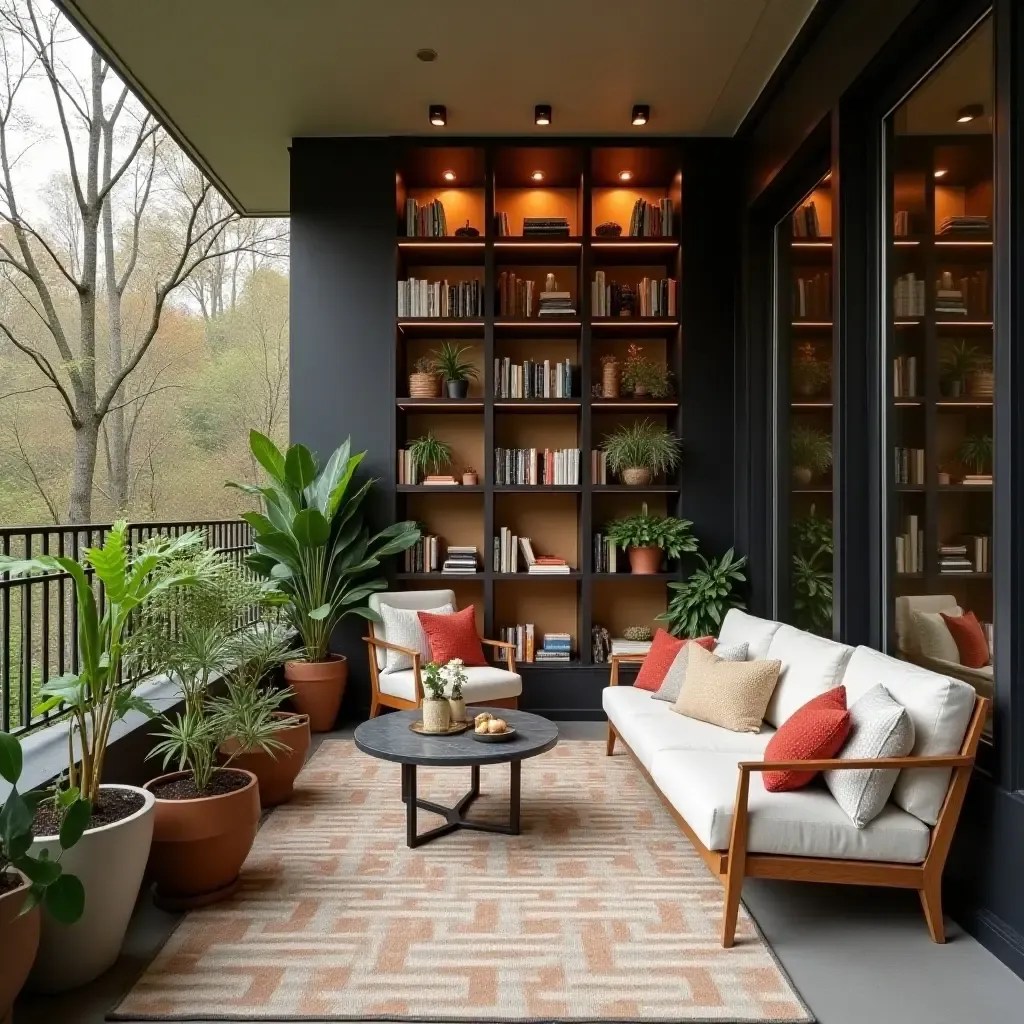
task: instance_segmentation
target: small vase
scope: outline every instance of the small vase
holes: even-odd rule
[[[467,397],[469,384],[468,380],[446,380],[446,387],[448,398],[460,400]]]
[[[421,705],[423,726],[423,731],[427,733],[442,733],[448,730],[451,718],[451,708],[447,699],[424,698]]]
[[[477,473],[465,473],[462,477],[462,484],[465,486],[477,486],[479,481]]]
[[[637,385],[633,391],[633,398],[643,398],[648,396],[648,388],[644,385]]]
[[[813,473],[811,469],[805,466],[796,465],[792,469],[792,475],[794,484],[799,487],[807,487],[811,482],[813,477]]]
[[[939,472],[937,475],[937,483],[941,486],[948,486],[951,482],[951,475],[947,472]]]
[[[662,550],[657,547],[629,547],[628,554],[632,574],[657,574],[660,570],[662,554]]]
[[[448,702],[450,710],[450,719],[451,723],[462,723],[466,721],[466,704],[464,698],[448,698]]]
[[[436,375],[429,373],[414,373],[409,376],[409,393],[411,398],[436,398],[439,394],[439,379]]]
[[[602,372],[601,391],[601,397],[605,399],[616,399],[620,397],[620,370],[618,361],[611,361],[603,364]]]
[[[645,467],[630,467],[623,470],[622,475],[622,479],[625,484],[631,486],[643,486],[648,485],[651,481],[651,471]]]

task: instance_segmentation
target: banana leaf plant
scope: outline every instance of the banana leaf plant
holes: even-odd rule
[[[288,612],[292,624],[300,636],[308,662],[323,662],[330,658],[330,638],[337,624],[349,614],[378,622],[378,616],[366,606],[371,593],[388,588],[385,578],[371,576],[383,559],[414,546],[421,534],[415,522],[398,522],[371,536],[360,509],[375,480],[355,486],[352,478],[367,452],[352,454],[350,439],[345,440],[322,467],[304,444],[291,445],[284,454],[267,436],[251,430],[249,443],[253,456],[267,473],[267,485],[230,484],[261,499],[264,512],[247,512],[241,517],[255,530],[255,549],[246,562],[255,573],[273,581],[289,599]]]

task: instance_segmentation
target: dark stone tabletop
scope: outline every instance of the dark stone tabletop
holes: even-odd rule
[[[390,712],[362,723],[355,730],[354,739],[358,749],[377,758],[403,763],[430,766],[466,766],[505,763],[535,756],[554,748],[558,740],[558,729],[554,723],[540,716],[515,710],[472,706],[468,710],[472,717],[485,710],[504,720],[517,731],[513,738],[502,742],[482,742],[474,739],[472,726],[463,733],[452,735],[420,735],[410,730],[410,724],[422,718],[420,710]]]

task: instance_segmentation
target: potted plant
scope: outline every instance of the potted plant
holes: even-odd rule
[[[467,721],[466,708],[463,688],[468,681],[462,659],[453,659],[444,666],[441,673],[446,681],[451,721],[461,723]]]
[[[620,395],[620,366],[618,358],[612,353],[601,356],[602,376],[600,387],[600,397],[607,399],[617,399]]]
[[[451,721],[451,708],[445,690],[447,680],[442,673],[442,667],[433,661],[423,666],[422,683],[426,691],[421,703],[423,731],[427,733],[442,733],[448,731]]]
[[[460,346],[453,342],[444,342],[434,355],[436,367],[445,381],[447,394],[450,399],[466,399],[468,392],[469,380],[479,378],[479,372],[473,364],[465,361],[465,355],[471,351],[470,346]]]
[[[640,422],[622,425],[602,440],[601,447],[606,454],[608,467],[627,485],[642,486],[650,483],[654,474],[671,472],[679,463],[681,446],[679,440],[663,427],[648,418]]]
[[[976,475],[982,476],[991,474],[993,457],[993,437],[989,434],[981,434],[979,435],[968,435],[961,441],[958,452],[961,462]]]
[[[414,370],[409,376],[409,393],[411,398],[439,398],[439,383],[438,370],[434,359],[428,355],[415,359]]]
[[[953,398],[960,397],[965,391],[968,377],[978,365],[979,353],[977,347],[963,340],[949,342],[944,348],[940,357],[940,378],[946,395]]]
[[[348,677],[345,657],[331,653],[331,633],[346,616],[354,615],[376,621],[377,615],[365,606],[370,593],[388,588],[386,579],[371,576],[385,558],[415,545],[421,533],[414,522],[402,520],[371,536],[359,508],[374,483],[372,479],[350,490],[355,472],[367,453],[351,454],[350,440],[346,440],[333,454],[322,469],[305,445],[292,445],[284,455],[269,438],[253,430],[249,436],[252,453],[268,475],[267,486],[235,485],[244,491],[257,494],[265,502],[266,514],[251,511],[242,516],[255,530],[254,552],[248,556],[247,565],[261,577],[272,581],[287,599],[286,614],[301,639],[304,656],[285,663],[285,679],[293,693],[292,702],[298,711],[309,716],[311,729],[317,733],[333,728]]]
[[[826,392],[831,379],[831,366],[829,362],[817,358],[814,343],[805,342],[798,347],[793,363],[793,390],[796,395],[803,398],[812,398]]]
[[[665,612],[657,618],[667,623],[668,631],[675,636],[694,638],[717,634],[727,610],[734,607],[742,609],[746,606],[733,591],[734,584],[746,581],[742,570],[746,562],[746,557],[736,558],[731,547],[721,558],[708,560],[698,554],[701,565],[685,582],[671,582],[667,585],[674,593]]]
[[[472,466],[468,466],[463,469],[462,478],[462,484],[465,486],[477,486],[479,481],[478,473]]]
[[[692,522],[670,516],[651,515],[648,511],[648,505],[644,503],[640,514],[613,521],[606,528],[606,534],[617,546],[628,549],[631,571],[635,574],[656,574],[660,568],[663,553],[670,558],[678,558],[683,552],[693,552],[697,550],[697,543],[691,532]]]
[[[790,440],[790,452],[793,481],[798,486],[807,487],[817,475],[825,473],[832,466],[832,448],[830,436],[822,430],[797,423],[792,429]]]
[[[81,563],[63,556],[42,555],[26,560],[0,556],[0,571],[16,575],[65,573],[72,580],[77,608],[80,671],[53,678],[42,686],[43,701],[35,713],[61,709],[68,713],[70,762],[65,787],[90,803],[92,816],[81,840],[65,855],[64,867],[80,879],[86,893],[85,910],[77,922],[67,927],[44,916],[39,950],[30,983],[37,991],[58,992],[88,983],[109,968],[118,957],[142,881],[153,835],[153,795],[134,786],[102,783],[107,748],[113,726],[131,711],[153,716],[156,711],[123,682],[122,668],[128,619],[143,620],[150,603],[163,589],[197,582],[188,569],[163,572],[186,552],[202,547],[202,535],[192,530],[176,538],[154,537],[128,550],[126,521],[114,523],[101,548],[86,548]],[[63,818],[54,805],[36,808],[34,851],[55,860],[59,852]]]
[[[426,435],[410,442],[408,448],[412,462],[418,473],[424,476],[431,474],[439,474],[452,463],[452,446],[434,437],[431,431]]]
[[[12,787],[0,805],[0,973],[0,1021],[10,1021],[13,1003],[31,971],[40,942],[40,903],[57,923],[72,925],[81,917],[85,903],[85,891],[79,879],[63,870],[62,861],[65,852],[75,846],[84,833],[91,811],[90,803],[73,790],[57,790],[54,795],[62,819],[59,837],[59,851],[55,857],[32,852],[32,825],[36,809],[48,797],[41,792],[21,794],[18,789],[23,763],[22,751],[18,739],[0,731],[0,777]]]
[[[645,625],[633,625],[625,627],[623,631],[623,638],[629,641],[638,642],[648,642],[652,640],[652,632],[650,627]]]
[[[795,622],[798,627],[828,637],[832,635],[833,603],[833,531],[831,518],[817,516],[813,503],[808,515],[795,519],[791,525],[791,575],[790,584]]]
[[[622,369],[621,380],[623,388],[637,398],[643,397],[662,398],[668,397],[671,393],[670,381],[671,373],[665,365],[649,359],[643,355],[642,346],[633,343],[628,347],[626,359]]]

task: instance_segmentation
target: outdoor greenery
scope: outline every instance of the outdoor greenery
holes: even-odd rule
[[[629,394],[641,393],[654,398],[665,398],[671,394],[671,374],[664,362],[650,359],[643,354],[642,346],[633,343],[629,346],[621,373],[621,382],[623,390]]]
[[[969,435],[962,440],[959,449],[959,455],[961,462],[976,474],[985,474],[991,471],[993,460],[993,438],[991,434],[979,434],[975,435]]]
[[[695,638],[710,635],[717,635],[726,612],[731,608],[745,609],[745,604],[733,591],[734,586],[747,580],[742,570],[746,563],[746,556],[737,558],[731,547],[721,558],[709,560],[698,554],[700,566],[685,582],[670,582],[668,586],[673,593],[666,612],[657,618],[667,623],[668,631],[676,636]]]
[[[608,467],[616,474],[630,468],[645,468],[654,473],[666,473],[672,471],[679,463],[681,455],[681,442],[664,427],[648,418],[638,422],[621,425],[601,441],[601,448],[606,454]]]
[[[351,454],[350,438],[345,440],[322,467],[304,445],[291,445],[285,455],[266,435],[251,431],[250,444],[253,456],[268,475],[267,486],[232,485],[262,498],[266,512],[247,512],[242,517],[255,529],[255,549],[246,562],[260,577],[272,581],[287,598],[286,612],[301,639],[307,660],[320,663],[330,658],[330,637],[341,619],[353,614],[377,622],[377,615],[365,605],[371,593],[388,588],[385,578],[370,576],[384,558],[404,551],[418,541],[421,532],[413,521],[400,521],[371,536],[360,509],[374,482],[371,478],[358,486],[353,478],[366,453]]]
[[[452,451],[450,445],[434,437],[433,432],[429,432],[424,436],[409,442],[408,448],[413,464],[424,474],[438,474],[450,465],[452,460]]]
[[[792,466],[806,468],[816,475],[824,473],[831,467],[833,458],[831,438],[828,433],[820,429],[798,424],[792,427],[790,442],[790,451]]]
[[[831,518],[817,516],[815,506],[811,505],[808,515],[794,520],[791,524],[791,574],[790,581],[794,623],[800,628],[826,636],[831,636],[833,611],[833,526]]]
[[[641,513],[616,520],[608,524],[605,529],[606,536],[621,548],[638,547],[655,547],[661,549],[671,558],[676,558],[685,552],[690,553],[697,551],[697,541],[691,532],[692,522],[674,517],[649,514],[647,503],[643,503]]]
[[[476,365],[464,360],[464,355],[472,350],[469,346],[460,346],[453,342],[445,341],[434,354],[434,364],[437,370],[446,380],[458,382],[476,379],[479,375]]]

